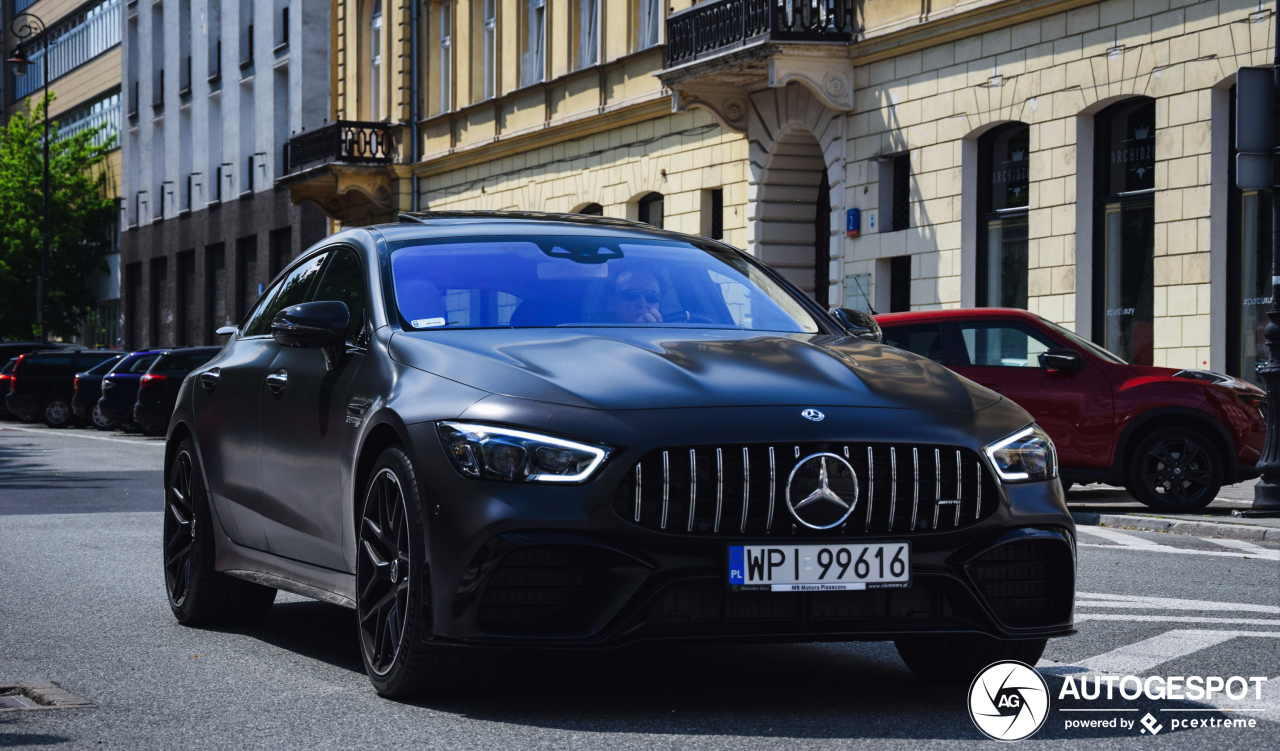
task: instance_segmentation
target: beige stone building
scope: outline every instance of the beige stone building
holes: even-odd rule
[[[328,132],[298,135],[297,170],[287,178],[295,199],[315,201],[338,223],[366,223],[405,209],[506,209],[601,212],[723,238],[769,262],[822,302],[889,310],[985,305],[1024,307],[1078,331],[1134,362],[1221,370],[1252,377],[1269,289],[1269,197],[1233,188],[1231,136],[1234,76],[1240,66],[1270,64],[1275,20],[1272,5],[1240,0],[930,0],[709,0],[667,8],[653,0],[335,0],[334,121]]]
[[[59,123],[61,133],[68,135],[90,127],[105,126],[101,138],[115,138],[115,147],[107,157],[108,190],[114,195],[119,195],[120,158],[119,137],[121,114],[121,58],[122,0],[14,0],[4,3],[5,57],[19,45],[12,32],[15,13],[32,13],[44,23],[49,44],[49,91],[54,98],[50,108],[50,117]],[[107,346],[119,346],[119,252],[107,256],[107,269],[96,282],[99,309],[86,324],[82,337],[84,343]],[[30,62],[21,76],[13,65],[5,65],[4,108],[6,117],[26,106],[38,104],[44,82],[45,48],[39,43],[24,50]]]

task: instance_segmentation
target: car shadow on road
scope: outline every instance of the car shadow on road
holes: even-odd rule
[[[772,738],[808,738],[983,739],[966,712],[968,685],[936,685],[915,678],[901,662],[890,642],[848,642],[844,643],[734,645],[702,643],[648,643],[610,650],[513,651],[504,653],[490,689],[482,695],[460,699],[405,702],[403,706],[491,722],[579,732]],[[265,624],[241,633],[309,658],[363,675],[352,610],[324,603],[290,601],[277,603]],[[1036,737],[1077,739],[1116,736],[1116,730],[1065,730],[1059,713],[1053,713]],[[1049,678],[1054,694],[1061,678]]]

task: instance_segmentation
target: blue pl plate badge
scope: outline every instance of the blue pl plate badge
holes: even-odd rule
[[[744,573],[744,546],[731,546],[729,549],[729,581],[730,585],[741,585],[745,584]]]

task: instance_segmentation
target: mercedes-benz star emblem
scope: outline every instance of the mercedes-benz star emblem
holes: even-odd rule
[[[801,412],[802,417],[815,422],[822,421],[825,417],[824,413],[816,409],[809,408]]]
[[[852,513],[857,504],[859,492],[856,473],[850,464],[843,458],[835,454],[825,452],[810,455],[799,461],[791,472],[786,489],[786,503],[793,517],[801,524],[812,529],[820,530],[833,528],[843,523]]]

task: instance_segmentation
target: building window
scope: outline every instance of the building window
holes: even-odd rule
[[[977,298],[979,306],[1026,308],[1028,304],[1028,264],[1029,127],[1022,123],[1011,123],[988,132],[979,139],[978,252]]]
[[[1236,187],[1236,151],[1232,146],[1228,162],[1228,206],[1227,373],[1263,386],[1256,368],[1268,358],[1264,333],[1268,320],[1266,313],[1271,303],[1272,249],[1272,191],[1242,190]],[[1230,92],[1230,133],[1235,133],[1236,86],[1232,86]]]
[[[890,259],[889,270],[889,312],[903,312],[911,310],[911,255],[894,257]]]
[[[599,0],[577,0],[577,13],[571,17],[571,23],[575,25],[574,34],[577,41],[575,53],[575,69],[580,69],[596,64],[598,60],[599,22],[600,4]]]
[[[664,198],[662,194],[654,192],[641,197],[638,202],[638,220],[658,228],[663,228],[664,214]]]
[[[483,57],[482,65],[483,85],[482,95],[484,99],[492,98],[496,92],[496,54],[497,50],[496,27],[496,0],[483,0],[483,47],[482,51]]]
[[[381,0],[374,0],[369,27],[369,46],[370,84],[369,89],[370,105],[369,109],[370,119],[376,121],[382,119],[381,93],[382,65],[382,36],[383,20]]]
[[[1094,258],[1094,340],[1132,364],[1152,365],[1154,360],[1154,179],[1156,135],[1154,99],[1136,98],[1110,106],[1096,117],[1095,166],[1096,204]]]
[[[526,0],[524,49],[521,60],[521,85],[527,86],[544,80],[545,70],[544,54],[545,42],[545,22],[546,0]]]
[[[724,192],[722,188],[716,188],[709,191],[709,228],[708,236],[715,240],[722,240],[724,236]]]
[[[910,228],[910,154],[903,154],[892,158],[891,197],[891,231],[904,230]]]
[[[637,23],[637,38],[636,43],[637,49],[646,49],[657,45],[660,40],[660,31],[662,19],[662,0],[640,0],[637,10],[638,14]]]
[[[598,216],[603,216],[603,206],[597,203],[590,203],[575,212],[581,215]]]
[[[438,33],[439,45],[439,72],[438,76],[439,92],[438,104],[441,112],[448,112],[451,108],[452,66],[452,7],[450,1],[440,4]]]

